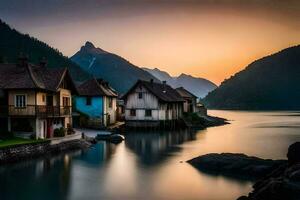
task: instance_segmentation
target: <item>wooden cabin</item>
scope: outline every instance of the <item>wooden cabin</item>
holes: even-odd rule
[[[88,80],[83,83],[77,88],[79,95],[75,97],[75,106],[77,111],[84,114],[88,117],[86,124],[81,125],[93,128],[101,128],[106,127],[116,122],[117,114],[117,94],[115,90],[109,85],[109,83],[101,79],[97,79],[93,78],[94,79]]]
[[[197,96],[193,94],[184,88],[182,87],[178,87],[180,88],[176,88],[176,90],[184,100],[183,108],[183,112],[189,113],[193,113],[196,112],[197,108]]]
[[[123,96],[125,107],[125,118],[126,126],[133,127],[155,127],[159,126],[163,122],[175,122],[179,120],[183,113],[183,105],[184,99],[179,95],[177,91],[170,86],[166,84],[166,82],[161,83],[157,83],[152,80],[150,81],[146,81],[138,80],[134,86]]]
[[[16,64],[0,64],[0,121],[8,123],[7,125],[2,127],[22,137],[49,138],[54,137],[54,131],[62,127],[66,130],[71,129],[72,125],[72,106],[71,95],[77,93],[76,88],[67,69],[66,68],[54,69],[46,68],[46,63],[42,62],[38,65],[29,64],[26,58],[20,58],[20,63]]]

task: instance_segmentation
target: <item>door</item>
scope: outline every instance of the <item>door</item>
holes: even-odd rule
[[[51,95],[47,95],[46,100],[46,105],[49,106],[53,106],[53,96]]]
[[[110,115],[108,113],[107,118],[107,126],[111,125],[110,124]]]
[[[47,138],[50,138],[51,137],[52,127],[52,120],[50,119],[48,119],[46,125],[47,123]]]

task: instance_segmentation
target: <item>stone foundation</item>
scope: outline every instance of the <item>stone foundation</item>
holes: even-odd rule
[[[28,159],[43,156],[49,154],[54,154],[66,151],[80,149],[85,149],[89,147],[91,143],[89,143],[84,140],[78,139],[76,140],[68,141],[53,145],[50,145],[50,141],[41,142],[41,143],[28,144],[12,146],[5,148],[1,148],[0,151],[0,163],[16,162],[17,161],[24,159]]]

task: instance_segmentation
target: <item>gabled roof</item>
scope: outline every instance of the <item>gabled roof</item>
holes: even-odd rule
[[[185,87],[178,87],[180,88],[176,88],[176,91],[182,96],[180,97],[187,98],[197,98],[197,96],[192,93],[184,88]]]
[[[116,97],[118,96],[116,91],[112,88],[109,86],[108,82],[101,80],[103,79],[98,79],[94,78],[89,80],[88,80],[83,83],[80,85],[79,85],[77,89],[79,93],[79,95],[84,96],[105,96]]]
[[[166,102],[180,102],[184,101],[184,100],[177,91],[170,86],[165,83],[157,83],[152,81],[148,82],[149,81],[138,80],[134,86],[121,98],[125,99],[136,87],[141,86],[143,86],[151,93],[155,96],[161,101]]]
[[[38,66],[27,63],[25,64],[0,64],[0,88],[3,89],[40,89],[54,92],[58,90],[60,85],[62,81],[66,76],[70,76],[68,72],[67,68],[53,69],[46,68],[45,66]],[[73,88],[76,89],[74,85],[72,81]]]

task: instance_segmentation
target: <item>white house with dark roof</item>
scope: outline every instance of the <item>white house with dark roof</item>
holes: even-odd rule
[[[178,92],[170,86],[166,84],[166,82],[161,83],[157,83],[152,80],[150,82],[146,81],[138,80],[136,83],[123,97],[125,105],[125,120],[127,126],[132,126],[137,127],[158,126],[162,122],[171,121],[175,121],[179,119],[182,115],[183,111],[183,105],[184,99],[180,96]]]

